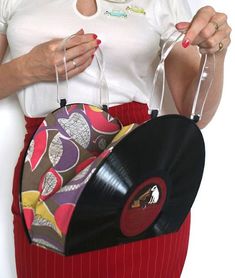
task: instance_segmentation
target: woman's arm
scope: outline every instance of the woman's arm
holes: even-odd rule
[[[166,71],[168,83],[177,107],[179,113],[188,116],[191,114],[193,100],[195,93],[195,85],[198,79],[198,75],[201,67],[200,62],[200,57],[198,51],[194,45],[198,45],[201,53],[205,53],[209,54],[208,58],[213,59],[211,54],[215,54],[216,62],[216,70],[214,80],[205,105],[202,119],[198,124],[201,129],[206,126],[212,118],[216,111],[220,101],[223,87],[223,73],[226,50],[230,42],[230,37],[231,29],[227,23],[226,15],[218,13],[216,13],[212,7],[204,7],[198,11],[191,23],[181,23],[176,26],[179,30],[186,29],[187,30],[183,44],[185,48],[178,44],[166,60]],[[221,41],[223,44],[223,49],[219,52],[219,45]],[[188,47],[190,43],[192,46]]]
[[[26,71],[24,70],[23,61],[24,60],[21,56],[20,58],[16,59],[9,63],[2,64],[0,64],[0,99],[8,96],[17,91],[30,84],[26,77]],[[7,41],[6,35],[2,34],[0,34],[0,62],[2,63],[2,61],[6,52],[8,44]]]
[[[1,33],[0,34],[0,63],[1,63],[5,54],[8,44],[7,40],[6,35],[5,35]]]
[[[41,44],[33,48],[30,52],[15,59],[7,63],[0,64],[0,99],[1,99],[10,95],[29,85],[39,82],[46,81],[55,81],[55,65],[58,65],[58,72],[60,76],[60,79],[65,79],[65,74],[63,60],[63,51],[61,48],[62,39],[56,39]],[[68,73],[68,77],[70,78],[82,72],[91,64],[94,53],[100,43],[95,34],[84,34],[84,30],[80,30],[73,38],[69,40],[66,46],[66,57]],[[0,62],[3,58],[7,47],[7,40],[5,35],[0,35]]]

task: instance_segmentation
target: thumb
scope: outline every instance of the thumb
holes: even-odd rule
[[[78,35],[84,35],[84,31],[85,30],[81,29],[75,34]]]
[[[190,25],[190,22],[180,22],[175,25],[175,26],[178,31],[183,33],[187,33],[185,32],[189,29]]]

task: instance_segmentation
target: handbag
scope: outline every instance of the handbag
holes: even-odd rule
[[[206,54],[202,58],[203,64],[197,87],[192,110],[192,114],[190,118],[176,114],[159,116],[162,109],[165,89],[165,60],[176,43],[182,38],[182,34],[175,32],[163,45],[161,53],[161,59],[156,71],[153,83],[153,87],[148,105],[151,119],[140,125],[134,123],[128,126],[122,126],[119,120],[108,113],[108,88],[104,72],[104,59],[100,51],[95,55],[100,71],[99,81],[100,85],[100,107],[93,106],[88,104],[66,104],[66,90],[61,90],[59,78],[57,73],[57,87],[61,108],[48,114],[33,136],[28,148],[22,169],[22,177],[20,189],[20,204],[25,231],[31,243],[66,256],[153,237],[177,231],[185,219],[196,197],[202,179],[205,157],[205,148],[202,134],[196,123],[201,117],[204,105],[213,80],[214,66],[213,62]],[[64,53],[64,65],[66,70],[66,61]],[[157,87],[161,94],[155,93]]]

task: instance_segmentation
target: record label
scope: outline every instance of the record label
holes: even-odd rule
[[[165,181],[160,177],[153,177],[146,180],[142,183],[136,187],[136,188],[133,192],[129,197],[123,209],[121,216],[120,223],[120,227],[122,234],[128,237],[136,236],[143,232],[155,221],[159,214],[166,200],[167,193],[167,189]]]

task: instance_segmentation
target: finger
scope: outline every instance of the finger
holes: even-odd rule
[[[224,14],[220,13],[216,13],[211,19],[206,27],[200,32],[199,37],[202,39],[201,42],[204,40],[206,40],[222,29],[226,29],[225,28],[227,24],[227,16]]]
[[[221,32],[219,31],[223,25],[220,24],[220,25],[215,21],[210,21],[207,26],[200,32],[198,38],[193,43],[198,45],[209,39],[214,36],[218,33],[221,34]]]
[[[185,35],[185,36],[183,40],[183,46],[186,47],[190,44],[194,42],[194,41],[203,29],[207,26],[210,21],[211,18],[215,15],[215,11],[212,7],[208,6],[201,8],[196,14],[193,19],[188,30]]]
[[[221,25],[220,26],[217,32],[213,33],[213,30],[210,30],[208,29],[201,32],[200,35],[195,43],[195,45],[197,45],[202,48],[210,48],[214,47],[214,45],[218,44],[218,43],[227,38],[230,38],[231,28],[226,22],[225,24]]]
[[[211,18],[210,23],[210,24],[214,25],[215,29],[217,29],[216,24],[218,25],[218,31],[220,28],[220,26],[224,25],[227,21],[227,15],[223,13],[216,12],[216,14]]]
[[[200,48],[213,48],[217,45],[222,41],[227,39],[230,40],[231,28],[227,23],[227,21],[226,21],[220,25],[218,31],[212,35],[208,32],[200,35],[204,37],[202,41],[198,44]],[[224,21],[219,21],[222,22]]]
[[[198,45],[199,47],[206,48],[212,48],[227,37],[228,37],[227,32],[225,30],[221,29],[222,30],[218,31],[210,36],[211,35],[205,36],[204,36],[203,40]]]
[[[71,48],[66,51],[66,59],[67,61],[72,60],[78,57],[83,55],[88,52],[89,53],[91,51],[95,51],[100,44],[102,42],[99,40],[93,40],[89,42],[81,44],[75,47]]]
[[[80,65],[77,67],[73,69],[68,72],[68,78],[71,78],[79,74],[84,71],[85,71],[86,68],[89,67],[92,62],[93,59],[91,58],[87,60],[84,64]],[[62,76],[62,79],[66,77],[64,76]]]
[[[91,50],[89,51],[83,55],[75,58],[75,59],[67,61],[67,71],[73,70],[76,67],[78,67],[86,63],[90,58],[93,59],[95,51],[96,50]],[[62,74],[64,74],[65,70],[64,64],[63,64],[59,66],[60,72]]]
[[[62,50],[64,49],[64,45],[65,43],[65,47],[71,47],[69,46],[75,44],[73,43],[73,39],[76,38],[78,39],[79,38],[83,35],[84,35],[84,30],[82,29],[81,28],[78,32],[73,35],[70,36],[70,37],[62,39],[59,40],[56,46],[56,50]],[[71,42],[72,40],[72,44]]]
[[[75,35],[69,39],[66,43],[66,49],[69,49],[74,47],[75,46],[79,45],[83,43],[87,43],[89,42],[97,39],[97,35],[92,33],[88,33],[90,34],[85,34],[81,35],[79,34]]]
[[[74,63],[74,64],[78,65],[82,65],[82,64],[86,63],[87,59],[88,61],[89,59],[94,57],[95,51],[97,49],[93,50],[95,49],[91,49],[91,50],[85,53],[85,54],[73,59]]]
[[[218,52],[222,52],[222,51],[227,49],[231,41],[230,38],[226,38],[226,39],[219,42],[210,47],[200,47],[199,50],[201,54],[213,54]]]
[[[75,36],[77,34],[82,35],[84,34],[84,30],[82,29],[81,29],[76,33],[75,32]]]

